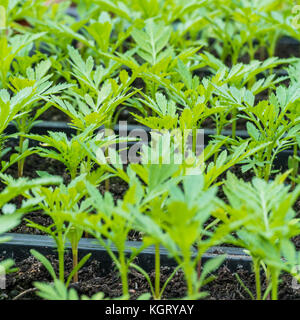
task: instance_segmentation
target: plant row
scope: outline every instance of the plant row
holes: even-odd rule
[[[85,235],[91,235],[106,249],[118,269],[122,282],[123,298],[129,298],[128,273],[131,267],[143,274],[150,287],[150,297],[160,299],[166,286],[179,268],[184,272],[187,288],[187,298],[194,299],[205,297],[200,288],[213,279],[210,274],[224,261],[223,255],[201,266],[201,257],[210,247],[226,243],[244,248],[252,256],[257,292],[249,294],[256,299],[277,298],[280,275],[285,271],[298,278],[299,256],[291,239],[300,235],[296,204],[300,194],[299,178],[300,116],[300,60],[294,57],[283,59],[276,56],[276,44],[284,35],[299,39],[292,15],[293,1],[233,1],[225,0],[181,1],[149,0],[113,1],[105,0],[52,3],[8,0],[0,4],[0,156],[1,160],[0,233],[6,232],[20,223],[26,213],[39,210],[53,221],[52,225],[46,226],[27,220],[28,225],[39,230],[53,238],[57,246],[59,269],[56,273],[47,258],[35,251],[31,253],[43,263],[53,278],[54,285],[37,284],[40,296],[50,299],[64,297],[79,298],[73,289],[67,291],[71,281],[78,282],[78,270],[90,259],[89,255],[78,261],[78,242]],[[125,137],[99,132],[99,128],[113,129],[124,114],[130,119],[160,133],[151,132],[151,145],[138,143],[137,135]],[[23,175],[27,157],[37,157],[62,163],[66,170],[65,180],[34,168],[37,179],[30,181]],[[50,109],[65,116],[76,133],[69,137],[64,132],[49,132],[43,135],[31,134],[32,127],[42,119],[48,119]],[[152,285],[149,275],[134,262],[140,251],[151,245],[155,246],[155,280]],[[165,247],[178,266],[162,288],[160,284],[160,246]],[[198,129],[215,128],[215,134],[199,155],[196,144],[186,153],[189,135],[196,139]],[[130,230],[141,232],[143,245],[129,256],[124,253]],[[289,170],[284,173],[273,166],[280,151],[293,150],[288,162]],[[128,187],[122,199],[116,201],[110,183],[113,177],[125,182]],[[65,275],[64,254],[68,240],[72,247],[74,268],[70,275]],[[137,161],[122,162],[122,143],[135,142],[134,148],[126,151],[135,152]],[[243,176],[247,172],[252,179],[247,183],[229,171],[238,168]],[[17,133],[9,136],[5,132],[12,121],[16,125]],[[267,290],[261,289],[261,271],[267,277]],[[248,137],[239,137],[236,130],[241,126],[247,130]],[[67,12],[75,3],[78,15],[76,19]],[[2,265],[9,271],[13,262],[5,261]],[[278,68],[285,69],[286,76],[279,75]],[[106,187],[103,195],[98,189],[103,183]],[[230,129],[230,136],[222,135],[224,129]],[[118,254],[111,250],[111,243],[117,248]],[[31,146],[30,141],[38,142],[38,146]],[[11,147],[11,138],[18,142]]]

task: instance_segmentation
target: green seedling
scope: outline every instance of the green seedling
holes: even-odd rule
[[[252,93],[246,89],[242,90],[238,90],[234,87],[229,90],[222,90],[223,97],[229,102],[239,106],[240,112],[239,117],[247,120],[247,130],[250,136],[249,143],[249,148],[254,148],[265,143],[265,147],[254,155],[254,160],[244,160],[246,164],[242,170],[246,171],[252,168],[259,177],[264,177],[267,182],[272,172],[272,166],[275,158],[281,151],[285,150],[294,145],[299,131],[299,117],[295,115],[293,109],[299,98],[298,89],[298,85],[295,84],[287,88],[281,86],[276,89],[276,93],[271,95],[269,100],[264,100],[256,104]],[[233,146],[237,146],[246,140],[238,138],[229,141]]]
[[[129,76],[125,70],[121,71],[118,79],[110,78],[114,69],[114,65],[111,65],[109,69],[104,69],[101,65],[96,66],[92,57],[84,61],[78,51],[72,47],[68,47],[73,72],[72,73],[78,83],[78,87],[70,88],[68,99],[63,99],[52,96],[49,101],[56,107],[66,114],[71,120],[72,124],[78,131],[82,131],[91,125],[95,125],[95,129],[105,125],[112,130],[117,120],[114,116],[117,107],[123,103],[138,91],[135,90],[130,92],[132,82],[135,80],[136,75]]]
[[[26,137],[40,142],[43,147],[36,147],[35,149],[41,157],[54,159],[64,164],[69,172],[72,180],[76,178],[80,174],[87,174],[87,179],[91,178],[97,184],[106,179],[107,176],[104,171],[100,168],[93,173],[94,162],[91,159],[82,144],[88,145],[93,144],[96,149],[107,147],[118,142],[115,137],[109,137],[105,138],[102,134],[93,135],[94,130],[94,126],[90,126],[86,130],[79,134],[73,136],[70,140],[64,132],[49,132],[48,135],[40,136],[42,135],[27,135]]]
[[[215,195],[216,189],[214,188],[204,191],[204,181],[203,176],[189,176],[183,182],[184,192],[178,186],[171,187],[170,196],[162,203],[158,201],[153,201],[148,213],[142,214],[138,208],[131,207],[132,216],[130,218],[135,227],[144,234],[143,239],[145,245],[156,244],[158,243],[166,248],[184,272],[188,288],[187,297],[189,299],[201,298],[207,295],[205,292],[200,292],[200,288],[206,283],[210,282],[214,278],[208,275],[219,266],[224,259],[224,255],[210,261],[204,266],[198,279],[196,267],[204,252],[213,244],[215,244],[228,234],[229,228],[224,228],[219,231],[209,240],[202,242],[201,238],[203,233],[208,234],[203,228],[204,222],[209,218],[211,213],[216,209]],[[155,291],[160,288],[156,285],[155,289],[152,289],[153,295],[156,299],[160,299],[165,287],[165,286],[159,291]],[[197,244],[199,249],[196,253],[194,250],[194,244]],[[194,182],[198,187],[189,189]],[[159,264],[159,257],[157,254],[155,263]],[[174,275],[173,273],[167,281],[168,283]],[[138,268],[140,271],[147,277],[145,272]],[[186,194],[187,190],[194,192]]]
[[[299,222],[292,207],[299,196],[300,192],[299,184],[294,191],[290,192],[288,187],[283,184],[288,174],[278,175],[274,181],[269,183],[259,178],[254,178],[250,184],[238,179],[232,174],[228,173],[227,180],[224,187],[224,191],[230,204],[225,206],[225,208],[231,218],[243,221],[243,225],[237,232],[238,239],[234,242],[246,249],[253,259],[253,264],[256,280],[256,299],[266,298],[268,294],[262,295],[261,288],[261,265],[265,264],[265,272],[270,289],[272,299],[276,300],[278,297],[278,291],[279,277],[283,270],[291,273],[295,272],[296,265],[299,257],[297,258],[291,242],[291,238],[299,233]],[[288,258],[286,262],[281,258],[284,256]]]
[[[11,203],[13,199],[21,195],[25,195],[26,199],[26,193],[33,188],[39,187],[43,185],[53,184],[57,184],[62,180],[57,177],[47,178],[43,178],[32,180],[27,179],[23,178],[15,180],[8,176],[1,174],[0,177],[1,181],[7,185],[4,189],[0,194],[0,207],[1,211],[0,218],[0,236],[4,233],[9,231],[20,224],[22,218],[25,213],[33,211],[37,209],[37,205],[41,198],[37,199],[34,201],[23,201],[19,209],[15,204]],[[6,272],[12,272],[15,270],[11,268],[14,264],[12,259],[1,261],[0,266],[5,268]],[[0,238],[0,242],[2,243],[10,240],[10,237],[5,236]]]
[[[10,75],[11,75],[10,71],[13,60],[15,59],[22,49],[27,48],[30,44],[32,48],[33,42],[41,37],[45,34],[43,33],[33,35],[29,34],[21,35],[16,35],[7,39],[7,36],[0,36],[0,46],[1,50],[0,63],[0,88],[8,89],[8,80]]]
[[[144,248],[144,245],[140,248],[128,248],[126,242],[129,232],[132,227],[131,222],[118,213],[119,211],[126,212],[126,216],[130,214],[127,205],[134,203],[135,199],[133,191],[129,189],[124,197],[124,201],[120,201],[115,205],[112,195],[107,191],[103,197],[95,187],[88,183],[87,184],[87,188],[90,198],[87,199],[86,204],[91,206],[95,212],[92,214],[84,212],[73,216],[69,215],[65,217],[74,225],[82,228],[97,239],[100,244],[105,248],[118,269],[120,274],[122,285],[123,297],[129,299],[128,274],[130,264],[133,260]],[[112,244],[116,247],[118,254],[115,253],[112,249]],[[126,249],[131,250],[131,253],[126,254]]]
[[[33,126],[38,122],[37,119],[50,107],[50,103],[44,103],[47,96],[58,94],[70,87],[72,85],[66,84],[53,85],[53,81],[48,81],[51,76],[47,74],[52,64],[48,61],[41,61],[34,69],[29,66],[26,70],[26,78],[18,77],[10,78],[9,88],[16,93],[27,87],[33,87],[34,99],[32,99],[30,104],[26,104],[22,109],[22,113],[19,117],[15,119],[17,130],[22,134],[28,134]],[[19,139],[19,146],[17,150],[21,158],[22,154],[28,150],[28,141],[21,135]],[[24,176],[23,175],[25,159],[23,156],[22,160],[18,161],[18,177]]]
[[[87,209],[78,203],[83,200],[87,193],[84,180],[85,180],[85,175],[75,178],[67,187],[63,184],[55,188],[49,188],[43,187],[33,190],[33,199],[36,197],[44,199],[39,204],[42,212],[52,218],[53,224],[47,227],[38,224],[32,221],[26,219],[29,227],[35,228],[47,234],[53,238],[57,247],[59,264],[58,278],[68,286],[74,275],[74,280],[78,280],[78,271],[87,260],[89,255],[85,256],[78,264],[78,244],[83,232],[82,228],[79,226],[76,227],[70,223],[67,225],[65,216],[71,216],[79,214]],[[65,274],[64,257],[66,244],[68,239],[69,239],[71,243],[74,261],[72,262],[75,266],[65,283]],[[45,263],[50,264],[45,257],[38,253],[38,258],[45,266]],[[54,279],[54,276],[52,271],[50,273]]]
[[[0,154],[2,158],[5,153],[9,150],[3,150],[4,142],[8,137],[4,135],[7,128],[10,122],[18,119],[23,117],[28,110],[26,107],[31,105],[37,98],[37,94],[33,86],[29,86],[20,90],[14,95],[10,95],[8,91],[5,89],[0,90],[0,111],[1,109],[0,118]],[[1,171],[4,171],[13,164],[17,162],[21,163],[28,156],[33,152],[27,148],[21,153],[13,154],[8,162],[2,161],[1,166],[2,166]]]

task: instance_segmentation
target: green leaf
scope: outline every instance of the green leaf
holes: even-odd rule
[[[91,256],[93,254],[88,254],[84,256],[77,265],[72,271],[68,277],[66,284],[66,287],[68,287],[73,277],[83,266]]]
[[[34,257],[42,263],[49,273],[53,279],[55,281],[57,278],[56,274],[53,267],[52,266],[50,262],[46,257],[35,250],[33,249],[31,249],[30,252]]]

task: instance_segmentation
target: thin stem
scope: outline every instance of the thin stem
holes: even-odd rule
[[[110,188],[110,183],[109,179],[106,179],[105,182],[105,191],[108,192],[109,192]]]
[[[108,177],[105,181],[105,191],[108,192],[109,192],[110,186],[110,181]],[[108,146],[105,150],[105,156],[108,157]]]
[[[223,122],[224,124],[223,116],[220,115],[220,116],[219,120],[217,115],[215,123],[216,123],[216,135],[220,135],[222,134],[223,126],[224,128]],[[218,150],[214,155],[214,162],[215,164],[219,155],[220,151]]]
[[[18,161],[18,176],[19,178],[23,176],[24,170],[25,159],[23,159]],[[24,134],[27,133],[26,127],[25,122],[26,124],[26,120],[23,118],[21,118],[19,124],[19,131]],[[20,136],[19,141],[19,155],[22,155],[23,151],[23,146],[25,139],[23,136]]]
[[[193,272],[190,272],[193,270],[188,270],[191,268],[187,268],[189,269],[185,271],[185,275],[187,284],[188,297],[191,299],[194,295],[194,291],[193,280],[192,276]]]
[[[256,300],[261,300],[261,287],[260,270],[260,261],[256,259],[254,262],[255,279],[256,281]]]
[[[192,150],[194,155],[196,155],[196,154],[197,148],[196,150],[197,144],[197,128],[193,127],[192,132]]]
[[[59,280],[64,283],[64,253],[63,238],[62,233],[60,230],[58,233],[58,250],[59,268]]]
[[[297,143],[295,143],[293,149],[293,166],[292,179],[293,177],[292,182],[292,189],[296,188],[295,187],[295,182],[296,176],[298,172],[298,163],[297,159],[298,151],[298,147]]]
[[[271,274],[272,287],[272,291],[271,296],[272,294],[272,300],[278,300],[278,271],[276,269],[272,269]]]
[[[182,269],[184,272],[187,285],[187,291],[189,300],[190,299],[194,298],[194,293],[195,295],[194,288],[194,283],[193,278],[195,270],[195,268],[194,270],[195,265],[191,264],[191,256],[190,252],[186,252],[182,255],[184,256],[184,261],[182,267]]]
[[[201,273],[202,263],[201,259],[200,259],[197,264],[197,279],[199,280],[201,276]]]
[[[255,55],[255,53],[253,45],[253,39],[251,38],[248,42],[249,47],[249,51],[250,63],[253,59],[254,61]]]
[[[235,139],[236,137],[236,133],[237,121],[236,116],[237,118],[237,108],[234,108],[233,112],[232,113],[232,120],[233,118],[232,127],[232,139]]]
[[[75,269],[77,267],[78,263],[78,252],[77,248],[75,249],[76,248],[72,248],[73,262],[73,269]],[[73,282],[75,283],[79,281],[78,274],[78,272],[76,272],[73,277]]]
[[[18,176],[19,178],[23,176],[24,166],[24,159],[23,159],[19,161],[18,162]],[[20,137],[19,142],[19,152],[21,156],[22,153],[22,149],[24,141],[24,137]]]
[[[76,178],[77,174],[77,168],[75,167],[76,168],[72,167],[74,168],[70,168],[70,172],[71,180],[74,180]]]
[[[155,246],[155,296],[155,300],[159,299],[160,295],[160,245],[158,242]]]
[[[197,264],[197,280],[199,281],[201,276],[202,262],[202,256],[200,256],[198,261]],[[202,240],[202,236],[201,235],[199,240],[198,247],[198,252],[200,252],[200,244]],[[209,229],[211,225],[209,225],[206,230],[208,230]]]
[[[266,287],[268,288],[270,281],[270,271],[269,267],[267,267],[266,272]],[[270,293],[270,291],[267,296],[267,300],[271,300]]]
[[[64,282],[64,250],[58,250],[59,266],[59,277],[60,281]]]
[[[120,258],[119,256],[120,262],[120,273],[122,285],[123,296],[129,296],[128,281],[128,269],[125,258],[124,251],[120,252]]]
[[[272,166],[271,161],[273,146],[273,143],[272,145],[268,147],[267,156],[267,163],[265,169],[265,177],[264,177],[267,182],[269,181],[270,173],[271,175],[271,170]]]

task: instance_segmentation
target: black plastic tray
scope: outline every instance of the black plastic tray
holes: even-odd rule
[[[46,236],[12,233],[8,233],[4,235],[12,238],[11,241],[0,244],[0,254],[4,259],[11,258],[16,261],[20,261],[30,256],[30,249],[34,249],[45,255],[55,254],[56,247],[54,242],[50,237]],[[208,260],[222,254],[227,254],[224,263],[232,272],[234,272],[241,268],[251,271],[251,257],[244,253],[243,249],[232,247],[213,247],[204,254],[202,261],[204,263]],[[92,257],[88,260],[91,261],[94,259],[100,261],[102,269],[110,270],[112,265],[112,261],[105,248],[104,248],[97,243],[95,239],[84,238],[80,240],[79,247],[79,259],[88,253],[92,253]],[[155,258],[154,247],[150,246],[138,255],[136,263],[146,271],[148,272],[154,269],[154,264]],[[176,262],[171,258],[170,258],[166,249],[162,247],[161,250],[161,266],[175,267],[177,266]],[[127,246],[126,253],[130,254],[130,248],[138,248],[142,245],[140,241],[128,241]],[[66,250],[71,256],[71,249],[70,245],[66,245]],[[116,247],[111,246],[112,250],[117,253]]]

